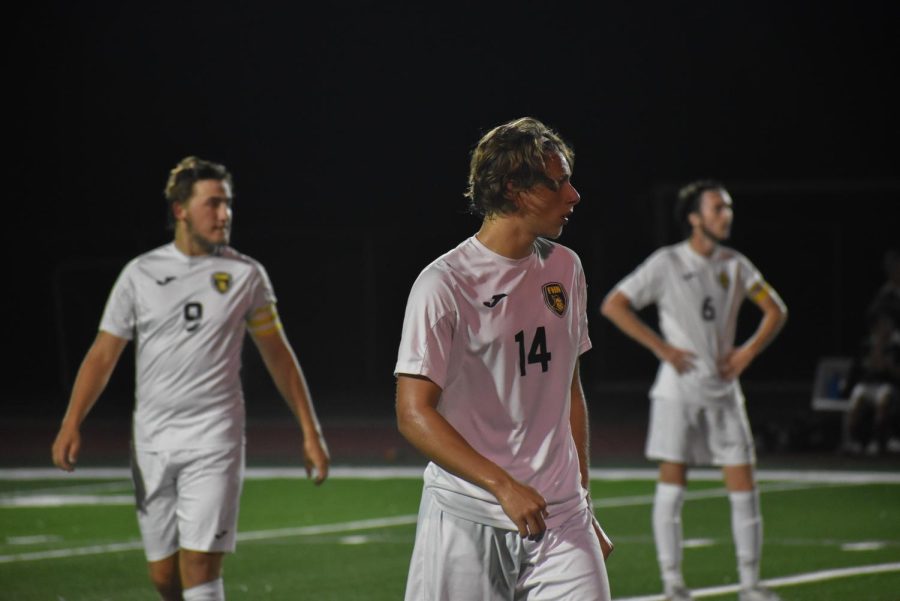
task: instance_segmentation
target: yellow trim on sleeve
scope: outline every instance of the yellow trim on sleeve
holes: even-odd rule
[[[764,281],[761,280],[752,285],[748,292],[749,297],[755,302],[759,302],[769,294],[770,288],[768,284]]]
[[[271,323],[278,320],[278,315],[274,304],[269,304],[254,311],[247,320],[248,327],[252,329]]]
[[[282,326],[275,305],[271,303],[254,311],[248,319],[247,324],[248,328],[253,335],[258,336],[266,336],[274,334],[282,330]]]
[[[251,328],[251,331],[255,336],[260,337],[272,335],[277,333],[283,329],[282,325],[280,321],[275,321],[274,323],[268,326],[259,327]]]

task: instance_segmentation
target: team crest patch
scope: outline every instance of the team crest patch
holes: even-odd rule
[[[722,287],[727,290],[730,284],[730,279],[726,271],[721,271],[718,277],[718,280]]]
[[[567,298],[567,294],[562,284],[553,282],[545,284],[542,287],[544,298],[547,305],[554,313],[561,317],[565,314],[568,305]]]
[[[225,272],[217,272],[212,275],[212,282],[215,289],[222,294],[226,293],[230,289],[232,278],[230,274]]]

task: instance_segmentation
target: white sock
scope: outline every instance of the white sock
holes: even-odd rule
[[[184,601],[224,601],[225,597],[223,580],[220,576],[220,578],[183,590],[183,597]]]
[[[682,552],[682,531],[681,514],[684,496],[684,487],[679,485],[657,482],[652,517],[653,528],[661,576],[665,589],[668,593],[674,586],[685,586],[681,570]]]
[[[762,545],[762,521],[760,509],[758,490],[734,492],[729,493],[731,508],[732,527],[738,566],[739,579],[742,587],[747,588],[757,585],[759,581],[759,568]]]

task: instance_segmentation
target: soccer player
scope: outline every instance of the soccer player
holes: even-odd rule
[[[759,584],[759,566],[762,543],[762,521],[754,473],[755,451],[738,378],[777,334],[786,320],[787,310],[777,293],[767,284],[754,266],[740,253],[723,245],[729,236],[733,218],[732,198],[722,184],[714,181],[697,181],[680,189],[676,213],[688,237],[680,243],[659,249],[608,293],[601,310],[619,329],[654,353],[662,361],[650,394],[652,402],[646,456],[660,464],[652,518],[659,563],[666,597],[673,601],[692,599],[681,572],[681,512],[689,465],[720,465],[729,495],[742,601],[773,601],[779,597]],[[762,311],[761,322],[753,335],[739,347],[734,344],[737,314],[745,297],[753,301]],[[644,323],[634,312],[654,302],[657,306],[662,337]]]
[[[612,549],[594,517],[588,487],[588,417],[578,369],[578,357],[591,347],[587,329],[585,276],[576,253],[551,241],[559,237],[581,198],[571,183],[573,152],[557,133],[530,117],[497,126],[482,137],[472,154],[467,195],[472,210],[484,216],[479,232],[425,267],[413,285],[408,300],[395,374],[397,378],[396,406],[399,431],[428,458],[406,593],[407,601],[476,599],[565,600],[603,601],[611,598],[603,555]]]
[[[65,415],[52,448],[53,463],[65,471],[74,470],[81,448],[80,426],[105,387],[126,344],[136,339],[136,403],[134,411],[132,466],[138,518],[152,582],[163,600],[214,601],[225,599],[221,573],[223,554],[234,551],[239,500],[244,470],[244,401],[239,377],[241,348],[248,330],[278,388],[297,418],[303,434],[303,453],[307,472],[319,485],[327,476],[330,458],[302,371],[282,328],[275,306],[275,296],[266,272],[259,263],[228,246],[232,221],[232,177],[223,165],[188,156],[172,170],[164,192],[174,229],[174,241],[133,259],[122,271],[109,297],[97,335],[78,372]]]

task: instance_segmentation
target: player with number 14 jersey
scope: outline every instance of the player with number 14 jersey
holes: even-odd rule
[[[409,297],[396,372],[424,375],[443,389],[437,409],[478,452],[504,468],[515,478],[545,494],[548,505],[547,527],[551,528],[585,506],[585,495],[580,483],[579,464],[569,425],[569,390],[576,359],[591,347],[587,329],[585,279],[578,256],[565,247],[538,237],[533,254],[521,259],[511,259],[492,252],[473,236],[429,265],[417,278]],[[432,462],[425,471],[425,485],[446,512],[468,519],[508,529],[515,528],[494,497],[484,489],[451,474]]]

